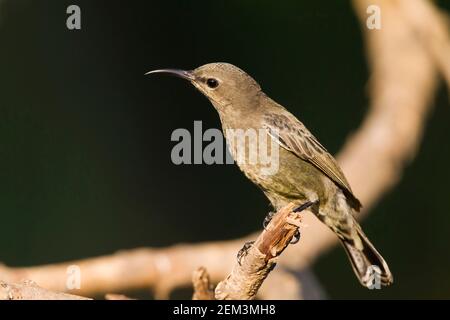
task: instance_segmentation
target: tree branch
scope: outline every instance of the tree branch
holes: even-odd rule
[[[3,281],[0,281],[0,300],[90,300],[89,298],[73,295],[65,293],[59,293],[48,290],[40,287],[35,283],[31,281],[26,281],[21,283],[11,284],[7,283]]]
[[[218,285],[215,290],[215,297],[219,300],[249,300],[254,298],[263,282],[275,266],[279,255],[281,254],[291,241],[300,224],[300,214],[292,212],[295,206],[293,203],[283,208],[278,212],[274,216],[266,228],[243,256],[239,262],[236,262],[230,274],[222,281]]]
[[[193,300],[215,300],[214,292],[213,288],[211,284],[209,275],[205,267],[199,267],[193,274],[193,290],[194,288]]]

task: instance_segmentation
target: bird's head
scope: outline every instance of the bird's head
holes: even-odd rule
[[[231,64],[225,63],[211,63],[199,67],[190,71],[175,69],[163,69],[151,71],[145,74],[166,73],[180,77],[189,81],[212,102],[215,108],[222,114],[239,111],[235,109],[250,108],[255,105],[254,100],[258,98],[258,95],[261,89],[258,83],[251,77],[241,69]]]

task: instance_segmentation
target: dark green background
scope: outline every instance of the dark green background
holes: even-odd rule
[[[218,117],[209,102],[183,81],[167,77],[143,77],[145,71],[163,67],[193,68],[207,62],[226,61],[242,67],[257,79],[268,94],[300,117],[330,151],[337,152],[350,132],[358,127],[367,110],[367,68],[359,25],[347,1],[178,1],[31,1],[5,0],[0,7],[0,261],[10,265],[33,265],[106,254],[118,249],[234,238],[258,229],[269,208],[267,199],[234,166],[174,165],[170,162],[171,132],[180,127],[192,129],[194,120],[202,120],[204,128],[219,127]],[[422,146],[414,162],[407,169],[399,186],[378,205],[363,226],[388,260],[396,278],[395,286],[381,292],[365,290],[356,281],[342,249],[338,248],[320,259],[315,269],[330,298],[450,298],[450,210],[448,182],[450,178],[449,121],[450,111],[445,90],[442,86],[435,101]],[[77,3],[82,9],[82,31],[69,31],[66,27],[66,7]],[[450,7],[448,2],[440,1],[442,6]]]

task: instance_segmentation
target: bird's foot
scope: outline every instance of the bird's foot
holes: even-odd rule
[[[263,228],[266,229],[266,228],[272,219],[276,212],[270,211],[264,219],[263,224]]]
[[[297,229],[294,234],[293,238],[291,239],[290,244],[295,244],[299,242],[301,235],[300,231]]]
[[[313,205],[318,203],[318,200],[314,201],[309,201],[301,205],[293,210],[293,212],[298,213],[303,211],[307,209]],[[295,244],[299,242],[301,235],[300,230],[297,229],[291,241],[290,240],[290,244]]]
[[[244,245],[239,251],[237,255],[237,260],[239,264],[240,266],[242,258],[248,254],[248,250],[251,248],[255,241],[249,241],[244,244]]]
[[[303,211],[307,209],[313,205],[317,204],[320,201],[318,200],[314,201],[308,201],[305,203],[294,209],[293,212],[299,212]]]
[[[293,212],[297,213],[301,212],[318,203],[319,199],[314,201],[308,201],[294,209]],[[266,229],[268,225],[276,213],[277,212],[270,211],[265,218],[263,222],[263,226],[265,230]],[[290,243],[295,244],[299,242],[301,235],[300,231],[298,230],[297,229]],[[248,246],[246,248],[247,242],[239,252],[238,255],[238,259],[243,257],[242,252],[244,250],[248,250],[252,243]]]

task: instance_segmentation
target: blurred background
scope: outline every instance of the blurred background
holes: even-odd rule
[[[0,5],[0,261],[11,266],[37,265],[106,254],[122,249],[144,246],[161,247],[183,242],[196,242],[237,238],[259,229],[270,205],[261,192],[233,165],[173,165],[170,156],[174,143],[169,140],[175,128],[193,130],[193,120],[202,120],[204,129],[220,127],[218,116],[206,98],[182,80],[166,77],[144,77],[145,71],[167,67],[190,69],[209,62],[226,61],[241,67],[257,79],[266,93],[298,116],[333,154],[338,151],[350,133],[358,127],[368,108],[367,86],[368,72],[360,26],[349,2],[284,1],[282,5],[269,1],[49,1],[1,0]],[[423,143],[415,160],[407,169],[399,185],[380,202],[362,226],[384,255],[396,277],[394,286],[383,291],[363,289],[356,280],[341,247],[321,257],[314,269],[329,298],[337,299],[348,298],[374,299],[383,298],[450,298],[450,193],[449,105],[445,87],[441,87],[434,101],[435,106],[428,123]],[[80,5],[82,30],[72,31],[66,28],[66,7],[71,4]],[[436,1],[448,13],[450,1]],[[219,229],[206,225],[205,214]]]

